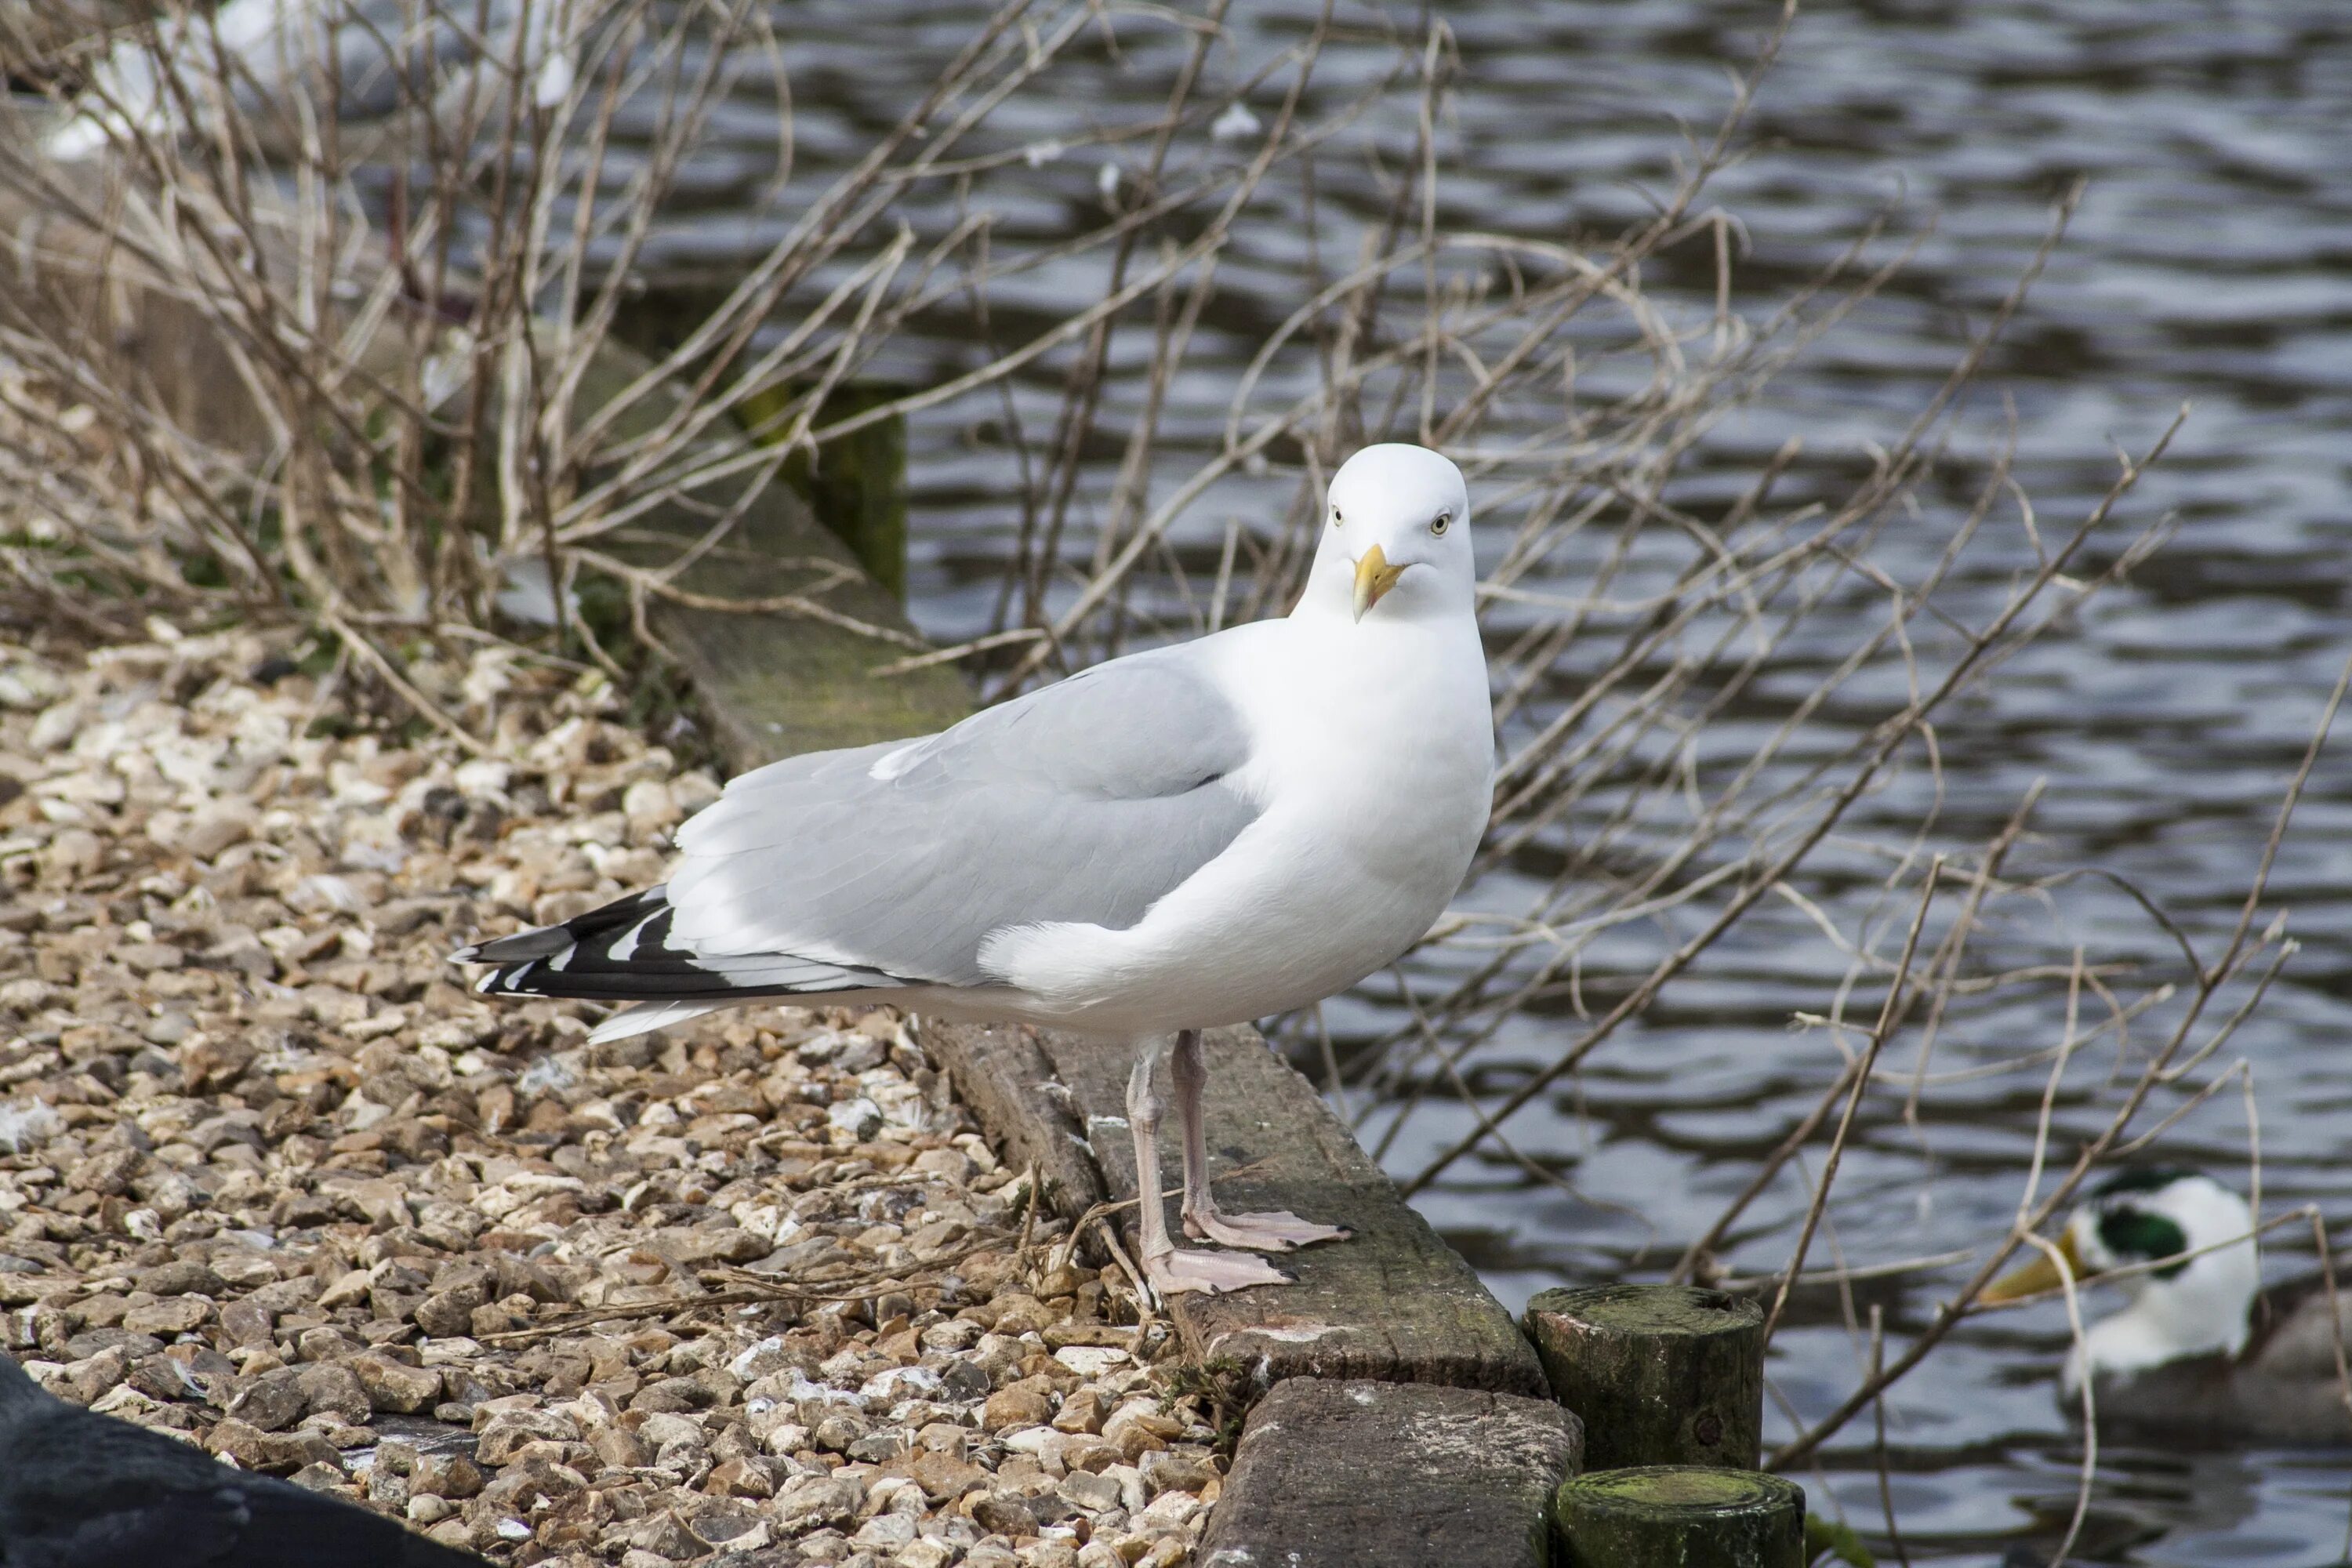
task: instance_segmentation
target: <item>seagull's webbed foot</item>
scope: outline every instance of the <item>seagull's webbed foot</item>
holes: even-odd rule
[[[1285,1285],[1296,1282],[1293,1277],[1249,1253],[1210,1252],[1171,1247],[1167,1252],[1156,1256],[1147,1253],[1142,1261],[1147,1281],[1161,1298],[1186,1291],[1217,1294],[1265,1285]]]
[[[1233,1247],[1280,1252],[1326,1240],[1345,1239],[1352,1234],[1347,1228],[1307,1221],[1286,1211],[1226,1214],[1213,1208],[1202,1210],[1187,1207],[1182,1217],[1187,1236]]]

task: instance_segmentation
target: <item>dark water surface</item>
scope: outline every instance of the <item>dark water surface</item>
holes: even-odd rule
[[[2090,183],[2070,234],[1989,367],[1963,423],[1990,438],[2016,418],[2019,478],[2046,520],[2080,517],[2110,482],[2116,446],[2142,448],[2188,401],[2195,415],[2133,508],[2178,520],[2168,549],[1948,721],[1945,761],[1952,842],[1980,843],[2036,777],[2049,789],[2019,860],[2040,871],[2095,861],[2133,877],[2200,931],[2227,929],[2288,775],[2352,639],[2352,7],[2338,0],[1893,0],[1808,6],[1766,84],[1748,133],[1754,153],[1713,192],[1747,231],[1736,305],[1762,310],[1890,205],[1911,233],[1935,220],[1906,273],[1714,435],[1696,470],[1732,483],[1793,431],[1816,453],[1858,453],[1906,424],[2033,251],[2054,198],[2079,174]],[[1500,1160],[1462,1163],[1420,1201],[1510,1304],[1559,1281],[1655,1275],[1816,1100],[1840,1066],[1822,1037],[1789,1032],[1790,1012],[1823,1010],[1840,968],[1790,956],[1794,915],[1710,958],[1661,1008],[1512,1124],[1525,1149],[1569,1173],[1577,1196]],[[1449,219],[1560,237],[1607,237],[1669,183],[1680,121],[1709,128],[1771,17],[1766,6],[1643,1],[1444,6],[1462,54],[1443,197]],[[2056,1307],[1979,1321],[1948,1341],[1887,1400],[1888,1489],[1910,1560],[1994,1564],[2021,1539],[2051,1547],[2073,1510],[2078,1449],[2050,1394],[2065,1326]],[[2341,763],[2323,760],[2273,888],[2304,947],[2232,1048],[2251,1061],[2268,1213],[2307,1201],[2352,1222],[2345,1037],[2352,1018],[2352,792]],[[2016,1211],[2040,1080],[1992,1076],[1936,1096],[1915,1130],[1893,1091],[1871,1097],[1812,1262],[1865,1264],[1984,1247]],[[2113,1563],[2321,1565],[2344,1559],[2352,1462],[2345,1454],[2180,1456],[2109,1451],[2075,1558]],[[994,393],[926,414],[911,431],[916,618],[943,641],[986,631],[1019,514]],[[784,11],[803,180],[838,167],[920,91],[971,30],[969,6],[871,1]],[[1262,241],[1233,257],[1168,416],[1165,447],[1213,450],[1240,369],[1304,294],[1298,246]],[[660,264],[722,268],[774,237],[776,216],[742,216],[773,148],[772,106],[753,95],[721,116],[690,180],[703,206],[667,229]],[[1139,27],[1003,129],[1043,144],[1159,105],[1182,47],[1168,30]],[[1773,1435],[1832,1407],[1860,1378],[1868,1347],[1831,1297],[1807,1300],[1775,1344]],[[1086,203],[1106,153],[1081,152],[997,199],[1003,243],[1043,240],[1100,221]],[[1804,1475],[1816,1499],[1887,1545],[1867,1416]],[[2043,934],[2113,955],[2162,957],[2119,893],[2070,894]],[[1297,36],[1312,11],[1289,4],[1241,5],[1210,77],[1233,82]],[[2244,1176],[2246,1101],[2232,1089],[2170,1137],[2168,1152]],[[1527,1017],[1480,1053],[1474,1081],[1509,1084],[1558,1052],[1567,1022]],[[1745,1274],[1781,1268],[1805,1192],[1792,1178],[1758,1206],[1761,1235],[1726,1260]],[[1442,1100],[1418,1109],[1388,1150],[1404,1175],[1470,1126],[1466,1108]],[[890,369],[918,384],[978,363],[970,334],[946,328],[899,345]],[[1280,506],[1286,482],[1220,491],[1178,531],[1209,559],[1234,507]],[[1957,1279],[1948,1270],[1875,1287],[1896,1346]],[[1099,262],[1076,262],[1020,286],[1040,319],[1099,291]],[[1392,58],[1377,39],[1335,48],[1317,80],[1335,94]],[[2105,1121],[2105,1064],[2061,1110],[2059,1148]],[[1102,516],[1119,451],[1103,440],[1072,517],[1081,535]],[[1033,437],[1050,428],[1060,384],[1050,368],[1015,389]],[[1370,171],[1334,164],[1322,176],[1366,215],[1386,200]],[[1711,279],[1664,268],[1652,293],[1704,311]],[[1343,1045],[1387,1021],[1370,997],[1330,1011]],[[1898,789],[1874,807],[1883,826],[1916,803]],[[1121,432],[1134,404],[1118,393],[1106,426]],[[2307,1266],[2283,1239],[2272,1272]]]

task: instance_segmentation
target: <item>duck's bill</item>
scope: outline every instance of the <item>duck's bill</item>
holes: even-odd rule
[[[2056,1252],[2064,1259],[2066,1275],[2062,1275],[2059,1264],[2049,1253],[2037,1251],[2031,1262],[1991,1284],[1979,1297],[1980,1303],[1999,1305],[2063,1288],[2068,1275],[2079,1282],[2087,1274],[2070,1235],[2062,1235],[2056,1245]]]

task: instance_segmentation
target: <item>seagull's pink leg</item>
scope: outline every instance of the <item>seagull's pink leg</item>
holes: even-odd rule
[[[1160,1183],[1157,1131],[1163,1106],[1153,1085],[1154,1071],[1166,1047],[1166,1037],[1155,1036],[1139,1044],[1128,1090],[1127,1106],[1137,1163],[1142,1264],[1148,1283],[1162,1297],[1188,1290],[1219,1293],[1259,1285],[1291,1283],[1290,1277],[1254,1256],[1177,1249],[1169,1235]]]
[[[1350,1234],[1345,1228],[1307,1222],[1286,1211],[1225,1215],[1218,1209],[1210,1183],[1203,1105],[1206,1065],[1199,1030],[1187,1030],[1178,1033],[1172,1068],[1183,1138],[1184,1194],[1181,1213],[1187,1235],[1236,1247],[1281,1251],[1322,1240],[1344,1238]]]

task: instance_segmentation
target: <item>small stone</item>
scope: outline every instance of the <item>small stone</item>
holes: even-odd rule
[[[373,1413],[373,1404],[352,1366],[347,1362],[305,1363],[298,1372],[299,1384],[304,1393],[307,1410],[312,1415],[332,1415],[350,1425],[363,1425]]]
[[[853,1543],[878,1551],[892,1552],[916,1539],[917,1521],[909,1516],[895,1512],[884,1512],[867,1520],[852,1537]]]
[[[293,1484],[312,1490],[355,1500],[357,1493],[344,1473],[335,1463],[315,1460],[303,1466],[288,1478]]]
[[[597,1429],[589,1439],[591,1447],[604,1464],[614,1468],[637,1468],[652,1463],[653,1451],[639,1435],[617,1424],[610,1424]]]
[[[1024,1381],[999,1390],[987,1399],[982,1415],[982,1426],[992,1432],[1000,1432],[1012,1427],[1040,1425],[1047,1421],[1053,1412],[1045,1393]]]
[[[123,1382],[130,1368],[130,1355],[124,1347],[113,1346],[70,1364],[65,1373],[68,1390],[76,1401],[86,1405],[94,1404]]]
[[[579,1440],[578,1426],[567,1416],[551,1411],[527,1409],[499,1411],[480,1429],[477,1455],[481,1465],[498,1468],[512,1462],[533,1442],[567,1442]]]
[[[1104,1439],[1079,1435],[1070,1437],[1061,1447],[1062,1461],[1066,1469],[1073,1470],[1101,1471],[1120,1464],[1124,1457],[1117,1446]]]
[[[440,918],[449,906],[442,900],[420,897],[394,900],[377,906],[369,915],[369,922],[378,935],[397,937],[409,935]]]
[[[1056,1430],[1070,1434],[1097,1434],[1101,1430],[1103,1415],[1103,1401],[1099,1393],[1092,1389],[1080,1389],[1065,1399],[1061,1408],[1054,1416],[1051,1424]]]
[[[1158,1414],[1149,1404],[1137,1402],[1121,1405],[1106,1419],[1101,1428],[1102,1436],[1118,1447],[1123,1457],[1132,1464],[1143,1454],[1164,1448],[1185,1431],[1182,1423]]]
[[[1010,1292],[999,1297],[990,1304],[994,1313],[994,1332],[1010,1337],[1030,1332],[1040,1332],[1061,1316],[1035,1297],[1024,1292]]]
[[[756,1512],[735,1502],[724,1500],[690,1509],[686,1515],[687,1527],[692,1535],[705,1546],[740,1552],[756,1550],[768,1544],[769,1526]]]
[[[1062,1497],[1076,1506],[1090,1512],[1101,1512],[1121,1506],[1121,1489],[1117,1481],[1098,1474],[1079,1470],[1069,1474],[1057,1489]]]
[[[418,1461],[411,1476],[411,1492],[427,1494],[460,1500],[478,1495],[484,1484],[483,1471],[474,1460],[461,1454],[425,1455]]]
[[[373,1280],[369,1269],[352,1269],[341,1275],[318,1296],[315,1304],[320,1311],[331,1311],[344,1306],[359,1305],[366,1302],[373,1287]]]
[[[858,1418],[841,1413],[835,1413],[822,1419],[814,1429],[812,1440],[816,1447],[830,1452],[844,1453],[865,1434]]]
[[[647,1520],[630,1531],[626,1538],[630,1546],[666,1561],[679,1562],[701,1555],[705,1548],[675,1512],[665,1511]]]
[[[260,1348],[271,1343],[274,1317],[268,1310],[248,1298],[227,1302],[220,1308],[218,1318],[223,1335],[232,1346]]]
[[[772,1244],[766,1238],[738,1227],[717,1226],[709,1227],[663,1227],[646,1239],[646,1249],[677,1265],[693,1268],[717,1262],[744,1264],[761,1260],[772,1250]]]
[[[717,1402],[717,1395],[709,1386],[694,1377],[673,1377],[648,1384],[631,1402],[632,1409],[672,1414],[706,1409]]]
[[[783,1529],[794,1534],[821,1528],[845,1525],[854,1518],[864,1494],[857,1483],[825,1474],[805,1474],[792,1478],[776,1492],[772,1506],[773,1517]]]
[[[425,1334],[437,1338],[465,1337],[471,1331],[473,1311],[488,1303],[486,1288],[477,1282],[428,1295],[412,1310],[412,1319]]]
[[[936,1502],[950,1501],[988,1480],[988,1473],[979,1466],[952,1454],[926,1449],[916,1452],[904,1462],[903,1470],[920,1486],[927,1498]]]
[[[213,861],[224,851],[251,837],[257,818],[250,806],[238,803],[224,803],[207,808],[195,816],[179,836],[175,847],[197,860]]]
[[[1139,1468],[1149,1489],[1152,1494],[1173,1490],[1197,1494],[1219,1478],[1213,1460],[1204,1454],[1193,1455],[1173,1450],[1148,1455]]]
[[[940,1373],[942,1398],[963,1404],[983,1398],[989,1392],[992,1382],[987,1372],[972,1361],[958,1360],[950,1363]]]
[[[67,1172],[65,1184],[69,1190],[94,1194],[100,1196],[114,1196],[125,1193],[144,1158],[135,1151],[128,1149],[105,1150],[79,1163]]]
[[[172,1298],[194,1293],[217,1298],[226,1294],[228,1287],[221,1276],[201,1262],[181,1258],[142,1272],[137,1278],[137,1288],[162,1298]]]
[[[124,1313],[121,1325],[128,1331],[161,1337],[190,1332],[206,1321],[212,1315],[212,1308],[203,1299],[182,1297],[132,1307]]]
[[[226,1408],[227,1415],[263,1432],[278,1431],[292,1425],[303,1414],[308,1403],[298,1369],[281,1367],[240,1380]]]
[[[309,1430],[282,1433],[265,1433],[240,1420],[229,1417],[216,1424],[205,1440],[211,1452],[226,1455],[249,1470],[287,1476],[313,1462],[339,1466],[341,1458],[332,1444],[321,1434]]]
[[[698,1422],[682,1415],[668,1413],[657,1413],[647,1415],[637,1426],[637,1435],[648,1445],[657,1450],[681,1444],[701,1447],[705,1440],[703,1429]]]
[[[405,1415],[429,1411],[438,1403],[444,1387],[441,1371],[406,1365],[387,1356],[372,1354],[354,1357],[345,1363],[355,1374],[373,1410]]]
[[[1036,1533],[1037,1518],[1025,1500],[1012,1492],[999,1492],[977,1500],[971,1507],[971,1515],[974,1522],[989,1532],[1015,1538]]]
[[[727,1460],[714,1467],[704,1483],[703,1490],[715,1495],[762,1499],[773,1496],[774,1483],[765,1466],[755,1461],[740,1458]]]

